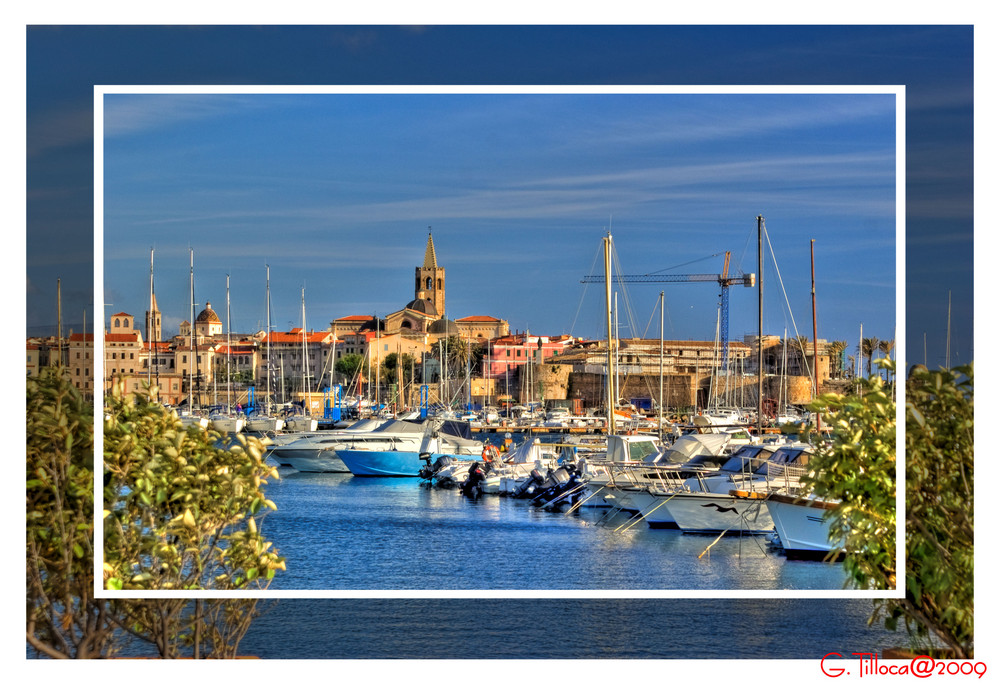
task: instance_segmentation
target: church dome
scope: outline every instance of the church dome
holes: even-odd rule
[[[428,331],[433,334],[459,334],[460,331],[457,325],[454,321],[447,319],[439,319],[431,324]]]
[[[212,308],[210,302],[206,302],[206,307],[198,316],[195,323],[216,323],[221,324],[221,321]]]
[[[422,313],[427,315],[434,316],[438,315],[435,305],[430,301],[423,299],[415,299],[407,304],[405,308]]]

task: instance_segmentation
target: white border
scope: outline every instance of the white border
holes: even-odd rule
[[[104,95],[117,94],[564,94],[890,94],[896,97],[896,336],[897,380],[905,366],[905,168],[905,86],[860,85],[854,86],[463,86],[444,85],[428,86],[289,86],[229,85],[207,86],[94,85],[94,311],[103,313],[100,327],[95,323],[95,383],[100,379],[101,391],[95,391],[95,428],[99,418],[102,429],[95,429],[95,474],[103,472],[103,416],[104,359],[103,184]],[[905,598],[905,484],[905,383],[896,381],[896,483],[896,550],[897,588],[893,590],[449,590],[296,590],[292,589],[187,591],[181,590],[106,590],[103,585],[103,479],[95,476],[95,543],[94,588],[96,598],[222,598],[245,597],[269,598],[434,599],[523,599],[527,598],[594,599],[814,598],[818,599]]]

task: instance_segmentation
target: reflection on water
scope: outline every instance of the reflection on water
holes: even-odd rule
[[[734,659],[819,659],[833,650],[842,653],[880,652],[885,647],[901,643],[902,635],[866,626],[872,603],[865,599],[843,600],[797,599],[693,600],[671,599],[590,600],[542,599],[496,600],[332,599],[328,600],[279,600],[257,619],[242,644],[242,651],[263,658],[380,658],[403,659],[440,658],[577,659],[609,658]]]
[[[279,508],[267,517],[261,530],[287,560],[287,571],[276,576],[273,589],[349,590],[368,589],[559,590],[675,589],[702,590],[841,589],[845,578],[841,565],[818,562],[792,562],[768,550],[762,537],[723,537],[702,556],[715,537],[682,534],[675,530],[651,530],[646,525],[624,526],[625,517],[601,525],[604,511],[587,509],[571,515],[540,510],[523,501],[489,495],[472,502],[455,491],[425,487],[415,478],[360,478],[345,474],[305,474],[282,468],[282,478],[268,486],[268,495]]]

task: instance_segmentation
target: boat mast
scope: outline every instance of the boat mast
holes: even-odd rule
[[[270,313],[269,274],[269,265],[266,265],[266,354],[267,362],[265,368],[266,381],[265,412],[269,417],[271,414],[271,366],[272,360],[271,356],[270,339],[271,328]]]
[[[227,392],[227,412],[231,410],[232,406],[231,397],[231,333],[230,312],[230,276],[228,273],[226,280],[227,284],[226,288],[227,302],[227,345],[226,368]]]
[[[946,370],[950,370],[951,366],[950,345],[951,315],[951,309],[952,305],[951,298],[951,290],[949,290],[948,306],[947,327],[946,352]]]
[[[818,354],[817,329],[816,299],[815,278],[814,245],[816,239],[810,239],[811,268],[811,281],[812,285],[811,290],[813,322],[813,350],[814,354],[813,365],[813,372],[815,381],[814,398],[819,395]],[[816,417],[817,432],[820,433],[821,427],[821,421],[818,411]]]
[[[308,380],[309,376],[307,351],[305,306],[304,297],[304,286],[301,291],[302,325],[302,341],[303,375],[303,395],[304,413],[311,416],[310,407],[310,402],[307,395],[309,384]]]
[[[758,272],[760,276],[758,283],[758,395],[757,418],[757,433],[758,439],[762,438],[763,432],[762,425],[763,403],[763,335],[762,331],[763,325],[763,286],[762,249],[762,237],[764,222],[762,215],[758,215],[757,220],[758,244]]]
[[[193,406],[192,391],[194,380],[193,369],[195,348],[194,325],[194,291],[193,268],[193,249],[189,248],[190,264],[189,291],[190,289],[190,318],[189,335],[191,354],[189,361],[188,411],[193,414]]]
[[[150,304],[148,316],[147,335],[148,339],[147,341],[150,346],[150,353],[153,349],[153,335],[152,333],[154,325],[153,302],[153,255],[154,251],[151,247],[150,256]],[[148,376],[148,384],[152,386],[152,365],[153,355],[151,353],[147,354]],[[85,340],[85,329],[84,331],[84,342]]]
[[[612,304],[611,289],[610,259],[611,237],[610,231],[603,240],[604,250],[604,258],[606,293],[606,318],[608,339],[607,340],[607,390],[606,402],[607,406],[607,435],[615,435],[614,406],[614,400],[615,394],[613,372],[612,325],[611,308]]]
[[[659,388],[658,411],[658,426],[659,438],[662,443],[663,437],[663,388],[664,370],[663,366],[664,358],[664,291],[660,291],[660,344],[659,367]]]

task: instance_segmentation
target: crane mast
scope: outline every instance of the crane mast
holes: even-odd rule
[[[730,277],[728,273],[731,254],[728,250],[725,254],[723,269],[721,274],[661,274],[619,275],[610,277],[613,282],[624,283],[702,282],[712,282],[718,284],[721,289],[721,326],[722,348],[722,368],[727,368],[729,343],[729,288],[734,285],[742,285],[746,287],[754,287],[756,279],[754,273],[744,274]],[[603,276],[587,276],[580,282],[585,283],[605,283],[607,279]]]

